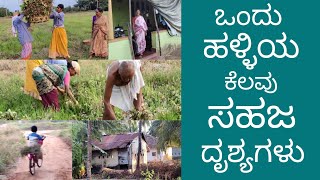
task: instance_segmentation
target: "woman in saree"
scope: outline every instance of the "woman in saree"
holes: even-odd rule
[[[107,17],[103,15],[103,10],[102,8],[98,8],[96,11],[96,16],[93,17],[92,32],[92,38],[90,50],[90,59],[93,56],[105,58],[109,57],[108,56],[108,35],[107,37],[108,29],[108,21]]]
[[[68,66],[67,65],[67,61],[65,60],[30,60],[26,61],[26,70],[25,77],[24,88],[23,89],[25,94],[29,95],[34,98],[40,100],[41,100],[41,98],[37,89],[36,83],[35,82],[32,76],[33,69],[45,63],[46,64],[59,64]]]
[[[43,64],[44,63],[43,60],[27,60],[26,63],[26,71],[25,76],[24,89],[24,93],[27,94],[36,99],[41,100],[41,98],[37,89],[36,84],[33,78],[32,77],[32,73],[33,69]]]
[[[146,41],[145,37],[148,29],[147,25],[144,19],[140,14],[140,10],[137,10],[136,13],[136,15],[133,20],[133,28],[135,35],[135,39],[138,47],[137,50],[137,54],[140,55],[140,59],[142,57],[144,52],[146,48]]]
[[[64,89],[63,92],[65,92],[75,104],[78,104],[70,88],[70,81],[71,77],[77,74],[80,75],[80,65],[75,61],[67,62],[67,66],[59,64],[43,64],[35,68],[32,73],[32,76],[35,81],[38,91],[41,97],[44,108],[52,107],[55,110],[59,112],[60,108],[58,96],[58,89],[63,85]]]

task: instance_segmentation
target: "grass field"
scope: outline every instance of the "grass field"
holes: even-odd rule
[[[79,103],[78,106],[69,105],[65,97],[60,96],[60,104],[61,108],[60,112],[55,112],[51,110],[44,110],[40,101],[34,99],[29,96],[25,95],[21,89],[23,87],[24,79],[25,61],[10,61],[0,61],[0,119],[15,120],[17,119],[30,120],[34,119],[39,120],[96,120],[102,118],[103,110],[103,98],[106,76],[106,68],[110,61],[101,61],[83,60],[79,61],[81,68],[81,76],[76,76],[71,79],[71,86],[75,96]],[[148,116],[149,119],[164,120],[181,120],[181,72],[181,61],[143,61],[142,64],[144,80],[146,85],[143,89],[147,112],[152,116]],[[123,119],[123,113],[116,109],[116,113],[117,119]]]
[[[0,142],[1,140],[0,147],[0,174],[3,174],[8,167],[9,165],[13,164],[18,157],[20,157],[20,149],[24,146],[25,142],[23,135],[20,131],[19,133],[19,128],[13,125],[6,125],[4,126],[0,125]]]
[[[67,13],[65,17],[65,27],[67,32],[69,45],[68,46],[71,59],[84,59],[88,58],[89,46],[82,45],[82,41],[86,39],[90,39],[91,33],[91,28],[92,16],[95,14],[92,10],[91,12],[71,13]],[[20,59],[21,46],[17,38],[13,37],[11,31],[11,18],[0,18],[0,55],[0,59]],[[45,23],[36,24],[32,24],[32,35],[34,39],[33,46],[33,52],[32,59],[42,59],[48,57],[48,49],[50,44],[52,32],[53,20],[51,20]]]

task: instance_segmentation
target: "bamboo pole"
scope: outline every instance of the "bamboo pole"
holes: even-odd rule
[[[108,26],[109,24],[108,31],[108,38],[109,40],[113,40],[114,38],[114,34],[113,19],[112,4],[112,0],[108,0],[108,22],[109,20]]]
[[[132,31],[133,33],[132,24],[132,17],[131,4],[131,0],[129,0],[129,19],[128,28],[128,32],[130,47],[131,55],[131,59],[135,59],[135,53],[134,55],[133,45],[132,38],[133,34]]]
[[[158,25],[156,17],[156,10],[157,9],[153,8],[154,12],[154,16],[156,28],[157,29],[158,41],[159,47],[160,57],[162,54],[161,50],[160,35]]]

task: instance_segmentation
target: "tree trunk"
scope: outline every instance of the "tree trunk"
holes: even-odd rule
[[[87,161],[87,179],[90,180],[91,180],[91,168],[92,152],[91,138],[92,128],[92,123],[89,119],[88,122],[88,126],[87,139],[88,137],[87,142],[88,140],[87,147],[87,156],[88,154]]]
[[[140,171],[140,164],[141,150],[141,138],[142,132],[141,134],[142,130],[142,122],[143,121],[139,120],[139,129],[138,144],[138,152],[137,163],[137,167],[136,169],[139,173]]]

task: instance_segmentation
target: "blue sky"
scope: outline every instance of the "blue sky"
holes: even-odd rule
[[[11,11],[20,10],[20,5],[23,0],[0,0],[0,7],[5,7],[9,9]],[[60,3],[65,5],[65,7],[70,6],[72,6],[77,3],[75,2],[78,0],[54,0],[54,3],[55,5],[60,4]]]

